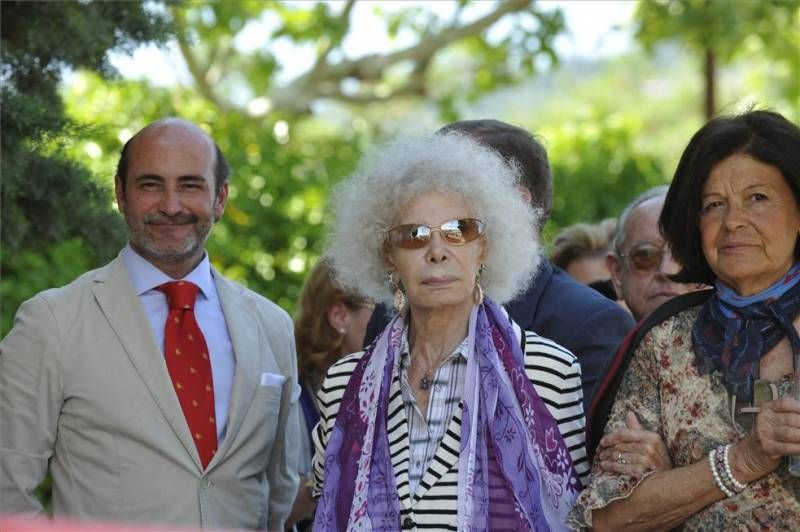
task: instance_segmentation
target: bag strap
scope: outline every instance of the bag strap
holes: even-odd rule
[[[716,290],[711,289],[692,292],[675,297],[660,306],[648,316],[635,325],[626,337],[614,355],[605,366],[602,376],[597,386],[587,418],[587,431],[586,435],[587,453],[591,462],[597,445],[602,437],[620,385],[635,352],[642,340],[652,328],[681,312],[687,309],[704,304]]]

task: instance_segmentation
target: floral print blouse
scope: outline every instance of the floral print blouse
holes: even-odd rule
[[[686,310],[654,327],[643,339],[636,351],[622,382],[605,430],[606,434],[624,428],[626,412],[634,411],[645,428],[658,432],[664,440],[675,468],[701,461],[710,450],[720,445],[737,441],[739,437],[731,419],[729,397],[720,372],[700,375],[695,367],[691,335],[692,328],[701,307],[697,306]],[[789,476],[785,460],[774,472],[750,484],[742,493],[716,502],[688,518],[678,530],[785,530],[800,531],[800,477]],[[642,479],[602,472],[595,460],[592,483],[581,493],[568,519],[568,525],[575,530],[591,526],[591,512],[616,500],[628,497]],[[781,393],[788,391],[789,378],[778,382]]]

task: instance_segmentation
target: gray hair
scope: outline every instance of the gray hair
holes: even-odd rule
[[[333,265],[338,281],[343,285],[377,301],[391,303],[393,295],[388,285],[384,246],[387,231],[393,226],[403,205],[423,193],[433,191],[456,194],[465,200],[472,211],[470,215],[482,220],[486,226],[485,270],[481,277],[481,285],[485,294],[498,303],[509,301],[528,286],[539,264],[540,250],[536,229],[542,213],[525,202],[520,192],[520,173],[518,167],[508,164],[493,150],[458,132],[445,132],[416,138],[399,139],[372,149],[364,156],[358,169],[334,189],[330,202],[335,219],[326,254]]]
[[[666,185],[661,185],[652,188],[636,196],[625,208],[619,218],[613,242],[613,246],[614,252],[618,255],[623,254],[623,247],[627,238],[626,228],[629,217],[636,208],[645,202],[660,196],[665,196],[670,188]]]

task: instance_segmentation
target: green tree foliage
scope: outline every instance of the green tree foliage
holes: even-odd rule
[[[416,6],[385,14],[388,36],[411,35],[410,44],[395,51],[348,57],[343,44],[353,30],[351,16],[357,1],[335,3],[307,2],[292,3],[276,2],[223,2],[200,6],[189,4],[173,6],[172,11],[178,30],[178,42],[198,92],[221,109],[230,110],[243,107],[241,100],[263,97],[269,101],[269,108],[285,116],[311,115],[322,100],[356,105],[422,98],[439,103],[446,113],[453,109],[455,90],[463,91],[462,99],[472,99],[495,88],[524,79],[536,70],[536,58],[544,56],[554,63],[553,39],[564,29],[561,11],[543,10],[532,0],[508,0],[490,3],[465,0],[447,3],[454,8],[448,15]],[[287,81],[280,81],[281,65],[275,45],[288,41],[296,45],[314,47],[315,57],[311,68]],[[255,50],[242,51],[239,37],[253,30],[255,22],[273,27]],[[457,81],[468,79],[470,83],[442,83],[441,74],[458,73]],[[488,34],[502,20],[509,23],[503,32],[489,39]],[[450,64],[459,51],[470,60]],[[467,12],[481,11],[467,18]]]
[[[174,4],[169,9],[178,33],[177,43],[191,76],[191,86],[165,90],[140,81],[107,82],[96,76],[80,75],[67,96],[69,113],[79,122],[92,123],[98,133],[70,149],[71,157],[90,157],[89,166],[110,184],[119,148],[128,136],[153,119],[176,114],[201,124],[218,142],[232,167],[231,196],[225,216],[216,226],[207,247],[217,269],[292,310],[309,266],[316,260],[324,247],[327,197],[332,186],[354,168],[366,144],[382,137],[380,120],[367,121],[358,116],[390,105],[411,107],[429,99],[449,113],[458,100],[452,97],[459,91],[452,81],[446,91],[441,80],[453,68],[442,56],[469,58],[469,70],[496,79],[462,96],[465,100],[525,77],[534,64],[518,65],[522,53],[552,55],[552,40],[563,25],[559,12],[541,12],[528,0],[491,3],[459,2],[448,18],[427,9],[402,10],[385,19],[389,34],[412,33],[409,45],[399,51],[348,58],[342,48],[343,39],[355,29],[349,24],[356,2],[334,3],[231,2]],[[289,80],[284,76],[276,44],[289,44],[314,47],[315,58],[308,70]],[[507,15],[512,23],[498,39],[483,39],[492,26]],[[257,47],[241,45],[242,37],[256,28],[265,33]],[[317,111],[321,105],[336,106],[339,120],[322,117]],[[466,10],[480,8],[481,12],[465,18]]]
[[[685,45],[702,59],[705,88],[705,112],[707,119],[715,115],[718,109],[716,102],[717,63],[727,64],[737,56],[747,52],[761,55],[772,63],[771,68],[778,79],[779,94],[797,106],[800,101],[800,0],[671,0],[666,2],[647,1],[639,2],[635,15],[638,40],[651,49],[655,44],[667,40],[676,40]]]
[[[191,75],[188,84],[166,89],[143,81],[117,80],[81,73],[75,75],[66,95],[70,135],[40,135],[24,145],[93,173],[94,180],[81,180],[99,189],[99,223],[75,223],[91,204],[89,191],[53,207],[70,206],[72,216],[59,221],[58,213],[39,217],[58,229],[72,225],[99,231],[92,239],[81,233],[76,245],[63,230],[50,238],[76,253],[82,249],[90,266],[119,248],[119,233],[119,217],[112,215],[110,194],[118,151],[127,138],[151,120],[177,114],[201,124],[220,144],[233,166],[231,202],[208,244],[216,267],[291,310],[307,269],[324,247],[329,188],[355,167],[364,146],[394,133],[393,124],[419,116],[419,123],[431,128],[461,116],[485,97],[506,86],[508,108],[493,115],[539,133],[550,153],[555,179],[556,203],[548,234],[575,221],[593,221],[616,214],[632,196],[650,186],[666,182],[689,135],[701,124],[701,118],[684,104],[700,84],[683,76],[692,63],[673,58],[661,62],[629,57],[599,66],[576,65],[579,75],[551,82],[538,94],[507,88],[529,78],[543,62],[555,63],[552,41],[564,26],[559,12],[542,11],[536,2],[517,0],[507,2],[453,2],[451,12],[415,6],[383,14],[388,33],[405,43],[399,49],[353,57],[345,52],[347,39],[359,30],[352,24],[357,2],[250,2],[170,3],[163,11],[176,27],[176,43]],[[85,266],[79,259],[54,270],[64,272],[63,278],[26,282],[36,265],[19,259],[13,273],[4,261],[4,287],[20,279],[33,290],[70,279]],[[288,44],[313,51],[306,71],[288,77],[282,51]],[[13,237],[27,243],[25,224],[37,217],[3,225]],[[790,38],[784,50],[772,42],[770,49],[782,66],[792,61]],[[693,6],[688,0],[669,4],[645,2],[638,13],[681,4],[687,12]],[[81,4],[79,15],[60,17],[103,27]],[[655,44],[658,24],[650,18],[639,34],[644,43],[646,29]],[[29,253],[50,261],[43,245],[32,240]],[[106,72],[107,64],[61,61]],[[56,190],[59,182],[44,187],[16,187],[26,193],[31,189]],[[50,13],[37,13],[27,20],[51,21]],[[745,37],[747,51],[759,43],[761,37]],[[15,308],[21,289],[3,308]],[[768,3],[767,7],[783,13],[783,3]],[[772,88],[772,70],[762,83]],[[3,157],[3,164],[16,164],[15,158]],[[780,20],[770,13],[759,20]],[[32,117],[42,105],[30,105]],[[33,172],[37,184],[46,178]],[[38,50],[18,43],[20,50]]]
[[[629,200],[645,190],[669,182],[655,154],[649,153],[642,148],[638,140],[644,134],[641,117],[632,113],[605,115],[591,111],[579,121],[569,121],[543,129],[541,133],[548,141],[554,184],[554,200],[552,212],[552,223],[548,231],[580,222],[595,221],[617,216]]]
[[[70,119],[65,114],[57,87],[66,68],[82,68],[94,70],[106,76],[114,75],[107,59],[108,49],[130,50],[144,42],[163,39],[168,28],[163,16],[146,11],[140,3],[72,2],[2,2],[2,46],[0,67],[2,116],[2,133],[0,143],[0,171],[2,175],[2,283],[0,287],[0,324],[3,333],[8,330],[13,313],[21,301],[47,285],[62,284],[74,276],[79,267],[84,269],[107,259],[123,241],[124,233],[118,216],[113,213],[110,192],[78,160],[65,156],[65,150],[77,139],[91,138],[97,131]]]

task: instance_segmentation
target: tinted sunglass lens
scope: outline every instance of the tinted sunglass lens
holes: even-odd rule
[[[423,225],[418,225],[413,232],[414,243],[415,247],[422,247],[430,240],[432,232],[430,227]]]
[[[462,226],[462,231],[464,235],[465,242],[469,242],[475,240],[480,237],[483,233],[484,229],[484,224],[480,220],[474,219],[467,219],[461,220]]]
[[[440,229],[442,235],[446,241],[452,244],[462,244],[466,242],[465,236],[462,231],[461,220],[452,220],[442,224]]]
[[[663,254],[662,250],[650,249],[639,249],[631,252],[630,256],[632,264],[636,269],[643,270],[649,270],[658,267],[661,262]]]
[[[432,228],[423,224],[408,224],[395,227],[389,231],[387,240],[392,246],[409,249],[417,249],[425,246],[430,241],[433,230],[438,230],[443,238],[450,244],[459,245],[470,242],[478,238],[483,230],[483,224],[479,220],[466,218],[468,219],[451,220],[446,222],[439,227]]]
[[[462,244],[470,242],[477,239],[481,235],[483,228],[482,222],[476,219],[468,218],[457,220],[459,235],[460,239],[458,243]]]
[[[473,219],[462,220],[463,223],[462,227],[462,231],[464,235],[465,241],[469,242],[478,238],[482,234],[483,228],[483,224],[479,220]]]
[[[391,243],[396,246],[401,248],[414,249],[422,247],[430,240],[431,231],[429,227],[422,225],[410,224],[397,227],[391,231]]]

